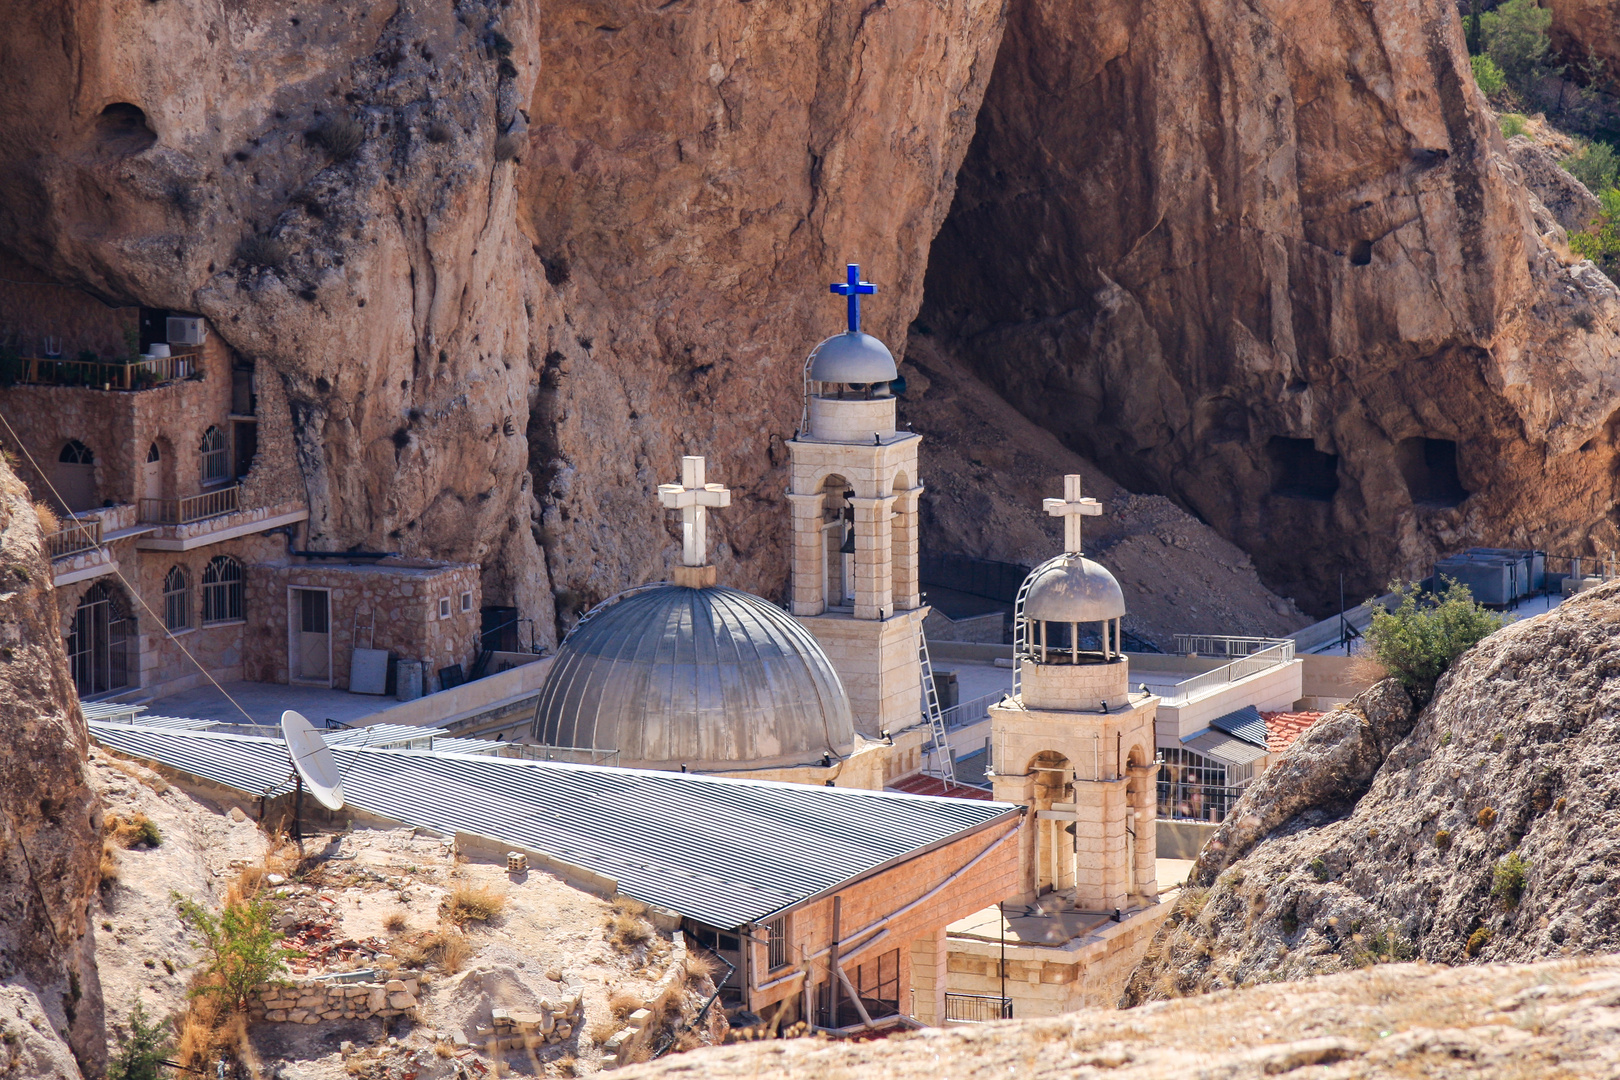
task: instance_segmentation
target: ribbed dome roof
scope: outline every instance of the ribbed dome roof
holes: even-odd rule
[[[810,377],[813,381],[830,383],[867,384],[894,380],[899,375],[892,354],[878,338],[859,332],[844,332],[823,340],[812,354]]]
[[[618,758],[604,763],[630,767],[724,771],[818,763],[825,753],[843,758],[852,750],[854,730],[849,702],[838,675],[816,640],[782,609],[758,597],[733,589],[666,586],[635,594],[595,612],[563,643],[542,690],[533,734],[543,745],[618,750]]]
[[[1065,554],[1047,561],[1031,571],[1023,612],[1025,618],[1058,623],[1097,622],[1124,617],[1125,607],[1121,586],[1106,568],[1080,555]]]

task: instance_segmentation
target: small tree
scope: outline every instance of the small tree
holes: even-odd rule
[[[1499,66],[1487,55],[1482,54],[1471,57],[1471,68],[1479,89],[1488,97],[1501,91],[1505,85],[1505,77]]]
[[[1369,600],[1366,606],[1372,609],[1372,624],[1366,634],[1377,660],[1415,696],[1427,699],[1437,681],[1460,655],[1505,624],[1506,619],[1475,602],[1468,588],[1448,578],[1446,590],[1437,597],[1421,598],[1419,585],[1392,582],[1390,588],[1399,600],[1393,612]]]
[[[1535,0],[1508,0],[1497,9],[1482,16],[1481,25],[1483,52],[1489,56],[1514,88],[1524,92],[1537,80],[1555,71],[1547,62],[1549,43],[1548,31],[1552,20],[1552,11],[1537,6]]]
[[[194,901],[173,892],[172,896],[182,923],[203,939],[195,944],[208,953],[202,977],[193,988],[192,994],[213,994],[231,1009],[246,1010],[254,989],[278,979],[286,968],[286,959],[303,955],[282,945],[283,935],[271,926],[277,908],[267,896],[227,903],[217,917]]]
[[[1517,851],[1513,851],[1498,861],[1493,870],[1493,885],[1491,894],[1506,910],[1512,910],[1518,907],[1529,876],[1529,864]]]
[[[1614,187],[1620,176],[1620,161],[1611,145],[1604,142],[1597,141],[1581,145],[1574,154],[1561,160],[1560,165],[1584,185],[1595,195],[1599,195]]]
[[[130,1035],[120,1049],[108,1063],[107,1080],[157,1080],[164,1075],[164,1061],[174,1049],[167,1021],[152,1021],[146,1013],[142,1002],[138,997],[129,1018]]]
[[[1586,229],[1569,234],[1570,249],[1577,255],[1589,259],[1613,280],[1620,280],[1620,190],[1612,187],[1601,194],[1602,213]]]

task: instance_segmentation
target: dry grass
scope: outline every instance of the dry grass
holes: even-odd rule
[[[406,913],[402,910],[395,910],[387,915],[383,922],[384,928],[392,933],[401,933],[406,931],[409,927]]]
[[[589,1027],[588,1033],[593,1042],[599,1046],[605,1044],[623,1025],[617,1020],[611,1017],[607,1017],[596,1021]]]
[[[43,532],[48,534],[58,531],[61,527],[61,521],[54,509],[47,503],[40,501],[33,502],[33,508],[38,518]]]
[[[440,916],[461,928],[472,922],[486,923],[493,920],[503,912],[507,903],[507,896],[498,890],[468,882],[459,882],[440,904]]]
[[[1370,654],[1358,653],[1353,656],[1349,664],[1345,666],[1343,677],[1357,685],[1371,686],[1389,676],[1388,669]]]
[[[226,905],[241,903],[256,897],[266,884],[267,871],[261,866],[244,866],[234,881],[229,884],[224,898]]]
[[[176,1046],[175,1059],[184,1069],[203,1070],[211,1068],[221,1052],[234,1047],[240,1038],[245,1038],[245,1017],[230,1015],[216,994],[197,994],[188,1001],[188,1007],[179,1024],[179,1036]]]
[[[644,1007],[646,1003],[640,995],[626,989],[621,988],[613,991],[608,1000],[609,1007],[614,1017],[621,1022],[631,1013]]]
[[[110,841],[104,841],[99,866],[99,888],[105,892],[109,891],[117,884],[119,877],[119,867],[116,849]]]
[[[436,964],[447,974],[455,974],[463,968],[474,952],[470,941],[461,933],[444,933],[436,931],[427,931],[413,937],[400,939],[392,945],[393,954],[403,966],[419,970],[430,964]]]
[[[162,839],[161,834],[155,823],[144,813],[136,813],[126,818],[117,814],[108,814],[104,820],[104,832],[120,846],[127,849],[143,843],[150,847],[160,846]]]
[[[689,981],[700,981],[706,978],[711,980],[719,974],[722,966],[718,959],[705,950],[689,948],[683,963],[684,971]]]
[[[633,899],[622,897],[615,900],[606,921],[606,936],[609,943],[618,951],[627,953],[650,942],[654,935],[654,928],[645,917],[646,907]]]

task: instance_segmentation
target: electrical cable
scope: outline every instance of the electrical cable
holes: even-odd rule
[[[128,593],[151,618],[154,624],[163,627],[164,632],[182,653],[203,675],[246,719],[249,725],[257,726],[258,722],[212,675],[189,651],[158,614],[141,596],[138,590],[124,576],[101,541],[97,539],[93,549],[107,554],[112,574],[121,582]],[[7,433],[52,495],[64,508],[67,504],[46,473],[28,450],[3,413],[0,413],[0,424],[4,424]]]

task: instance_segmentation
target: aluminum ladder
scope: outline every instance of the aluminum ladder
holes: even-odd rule
[[[1024,616],[1025,602],[1034,577],[1033,573],[1026,576],[1015,597],[1012,690],[1013,700],[1022,704],[1021,685],[1022,658],[1030,653],[1029,625]]]
[[[938,763],[936,771],[949,787],[957,785],[954,760],[940,707],[925,634],[919,621],[918,630],[919,658],[924,716],[930,728],[931,742],[926,752],[933,755]]]

